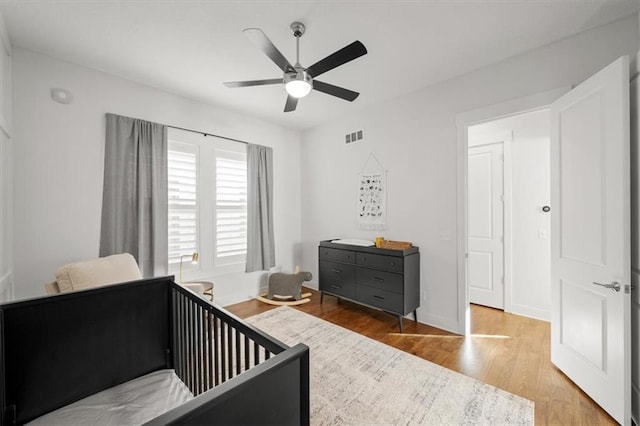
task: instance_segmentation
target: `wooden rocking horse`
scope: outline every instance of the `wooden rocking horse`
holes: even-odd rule
[[[296,267],[296,272],[292,274],[284,273],[274,273],[269,275],[268,280],[268,291],[257,297],[257,300],[274,305],[298,305],[306,303],[310,301],[311,293],[302,293],[302,286],[303,282],[312,280],[312,274],[309,272],[298,272]]]

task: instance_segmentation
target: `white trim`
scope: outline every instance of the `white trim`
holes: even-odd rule
[[[311,280],[304,283],[304,286],[315,290],[319,291],[319,282],[315,280]]]
[[[434,327],[456,334],[461,334],[458,330],[459,324],[453,321],[447,317],[427,313],[426,315],[418,313],[418,322],[424,324]]]
[[[571,89],[568,85],[560,88],[504,102],[499,104],[487,106],[471,111],[461,113],[456,116],[458,156],[457,169],[457,252],[458,321],[457,332],[466,335],[470,335],[469,312],[469,303],[466,274],[467,230],[467,214],[466,209],[467,187],[467,153],[468,149],[467,128],[472,125],[520,114],[548,108],[553,101]]]
[[[517,304],[511,304],[511,310],[508,312],[510,313],[531,318],[536,319],[541,321],[550,322],[550,312],[546,310],[541,309],[533,308],[529,306]]]

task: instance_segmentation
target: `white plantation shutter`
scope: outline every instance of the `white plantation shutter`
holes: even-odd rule
[[[215,225],[216,239],[216,258],[219,264],[244,261],[247,248],[247,174],[246,153],[217,150],[216,155],[216,221]]]
[[[197,188],[197,171],[198,154],[197,147],[189,144],[170,142],[168,153],[168,253],[169,264],[180,263],[180,255],[189,254],[198,251],[198,211]]]

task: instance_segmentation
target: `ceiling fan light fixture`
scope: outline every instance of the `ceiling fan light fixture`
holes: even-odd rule
[[[300,98],[304,97],[309,94],[313,87],[312,82],[312,78],[305,70],[301,70],[295,73],[287,73],[284,78],[285,84],[285,89],[289,95],[296,98]]]

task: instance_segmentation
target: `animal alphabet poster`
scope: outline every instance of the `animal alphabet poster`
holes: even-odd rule
[[[359,229],[364,230],[387,230],[386,193],[386,173],[382,172],[374,173],[359,173],[358,198],[358,213],[357,220]]]

